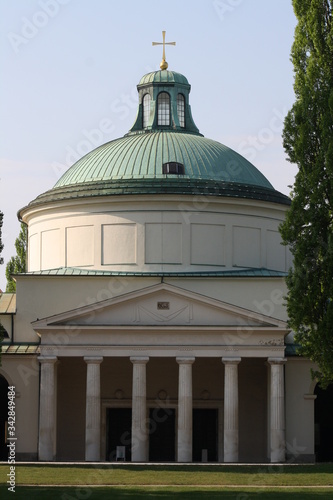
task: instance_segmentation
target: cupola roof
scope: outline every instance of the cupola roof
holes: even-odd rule
[[[190,87],[189,83],[186,77],[180,73],[174,71],[164,70],[159,70],[148,73],[142,77],[138,85],[138,89],[142,86],[147,85],[154,83],[178,84],[183,85]]]

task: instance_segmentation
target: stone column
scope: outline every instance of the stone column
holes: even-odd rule
[[[285,409],[284,398],[285,400],[284,391],[284,364],[287,360],[284,358],[267,358],[271,368],[270,379],[270,459],[272,463],[281,462],[285,462]]]
[[[103,360],[103,357],[84,357],[84,360],[87,364],[86,404],[86,421],[85,444],[85,461],[100,461],[101,418],[100,381],[100,365]]]
[[[238,365],[242,358],[221,358],[225,366],[224,387],[224,462],[238,462],[239,434],[239,428],[238,424],[239,416],[238,391]]]
[[[148,440],[147,417],[146,386],[146,365],[149,360],[149,357],[131,357],[130,360],[133,364],[133,376],[132,399],[132,462],[148,462]]]
[[[56,429],[57,425],[56,418],[56,369],[57,357],[53,356],[47,357],[41,356],[37,358],[41,364],[40,389],[40,406],[39,429],[38,456],[41,461],[53,461],[56,457]]]
[[[192,365],[195,361],[195,357],[187,358],[177,357],[176,360],[179,365],[179,377],[178,400],[178,435],[177,458],[177,462],[192,462],[192,414],[193,410],[192,403]]]

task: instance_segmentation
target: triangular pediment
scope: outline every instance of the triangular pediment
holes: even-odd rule
[[[75,326],[80,325],[81,328],[90,328],[94,326],[107,326],[111,327],[124,326],[131,328],[146,326],[150,327],[154,326],[160,328],[173,326],[192,327],[208,326],[215,327],[223,326],[232,328],[247,327],[263,328],[267,327],[286,328],[286,322],[270,317],[215,299],[168,284],[162,283],[87,306],[72,310],[34,322],[33,326],[36,331],[40,331],[44,329]]]

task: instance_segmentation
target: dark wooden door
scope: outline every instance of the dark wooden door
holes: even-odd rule
[[[3,376],[0,376],[0,460],[6,461],[8,457],[8,449],[6,441],[6,426],[8,418],[8,384],[6,380]]]
[[[193,462],[202,462],[202,450],[207,450],[207,458],[209,462],[217,461],[218,437],[218,409],[193,409]]]
[[[125,446],[126,456],[126,461],[131,461],[131,436],[132,414],[132,410],[129,408],[111,408],[107,410],[107,454],[106,459],[110,461],[116,461],[116,452],[117,446]]]
[[[333,462],[333,383],[325,389],[322,389],[317,385],[315,389],[315,393],[317,397],[315,401],[315,444],[316,460],[320,462]]]
[[[152,461],[164,462],[171,461],[175,461],[175,410],[168,408],[154,408],[149,411],[150,426],[149,427],[149,460]]]

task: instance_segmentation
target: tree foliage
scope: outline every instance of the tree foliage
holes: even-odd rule
[[[3,218],[3,214],[0,210],[0,266],[4,262],[2,257],[1,256],[2,251],[4,247],[3,243],[2,242],[2,234]],[[1,357],[2,347],[1,345],[4,338],[4,330],[2,325],[0,321],[0,367],[1,365]]]
[[[22,273],[26,271],[27,242],[27,226],[23,223],[21,223],[21,227],[19,235],[17,239],[15,240],[16,256],[11,258],[6,267],[6,275],[7,281],[6,292],[16,292],[16,283],[12,277],[13,274]]]
[[[294,87],[296,99],[285,120],[283,135],[285,149],[289,160],[299,166],[292,192],[292,204],[285,221],[280,228],[284,243],[289,245],[294,259],[294,266],[290,271],[287,280],[288,289],[287,306],[290,325],[296,333],[295,339],[301,346],[301,352],[319,365],[319,370],[314,373],[324,387],[333,380],[333,200],[333,46],[332,0],[293,0],[294,11],[298,20],[291,54],[295,75]]]
[[[3,264],[3,258],[1,256],[2,251],[4,247],[4,246],[2,242],[2,234],[3,218],[3,214],[0,210],[0,265]]]

